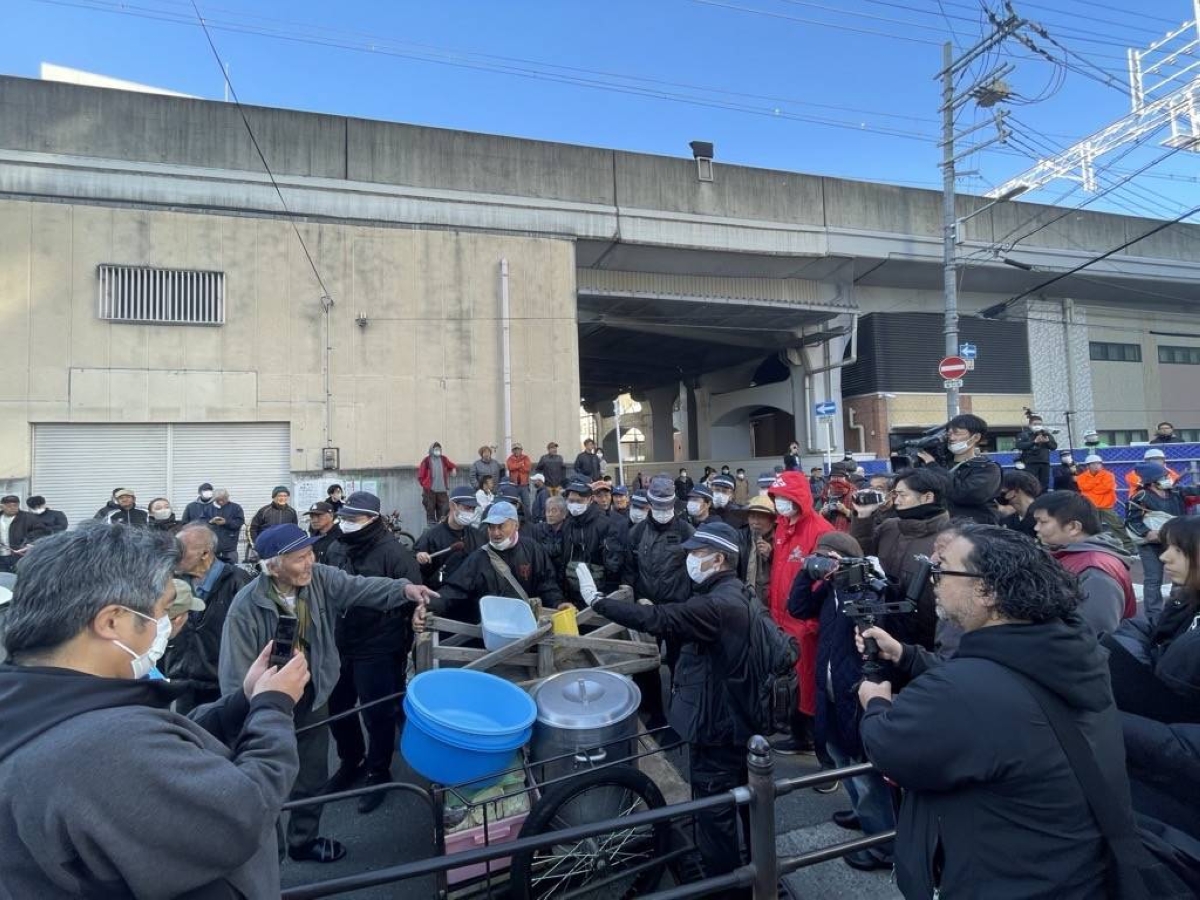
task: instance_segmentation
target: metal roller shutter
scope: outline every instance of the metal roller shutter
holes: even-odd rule
[[[34,425],[33,493],[45,495],[50,506],[63,511],[72,524],[90,518],[106,502],[115,486],[133,488],[141,508],[158,495],[168,497],[179,515],[196,494],[197,485],[206,481],[229,490],[232,499],[244,507],[248,520],[260,506],[270,501],[270,489],[277,484],[291,485],[289,465],[290,435],[288,423],[145,424],[141,425],[64,423]]]
[[[291,485],[289,462],[290,434],[288,423],[255,423],[207,424],[178,424],[172,426],[171,478],[172,502],[180,515],[188,502],[195,499],[198,485],[205,482],[228,489],[232,500],[243,507],[248,521],[259,507],[270,502],[270,490],[278,484]]]
[[[157,496],[168,496],[168,431],[166,425],[69,424],[40,424],[34,426],[32,493],[44,495],[49,506],[64,512],[72,525],[92,517],[110,498],[114,487],[127,487],[135,491],[139,507]]]

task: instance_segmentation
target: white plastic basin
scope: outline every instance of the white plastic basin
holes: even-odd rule
[[[497,650],[536,631],[537,623],[529,604],[523,600],[497,596],[483,596],[480,601],[481,623],[485,648],[489,651]]]

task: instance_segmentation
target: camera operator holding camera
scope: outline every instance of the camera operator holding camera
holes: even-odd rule
[[[1052,431],[1046,429],[1040,416],[1025,408],[1028,425],[1020,431],[1014,445],[1019,452],[1018,460],[1030,474],[1037,478],[1043,491],[1048,489],[1050,481],[1050,452],[1057,449],[1057,444]]]
[[[941,464],[929,450],[919,450],[917,455],[929,468],[947,474],[951,480],[947,498],[947,506],[951,516],[967,518],[982,524],[996,524],[996,515],[991,503],[1000,489],[1002,474],[1000,466],[983,455],[979,448],[987,435],[988,425],[982,418],[969,414],[960,414],[947,423],[945,433],[946,449],[951,457],[947,465]]]

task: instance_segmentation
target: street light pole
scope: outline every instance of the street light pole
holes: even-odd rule
[[[956,356],[958,347],[958,309],[957,294],[955,184],[956,180],[954,118],[955,114],[953,48],[949,41],[943,44],[943,247],[944,334],[944,356]],[[946,387],[947,419],[955,418],[960,411],[958,387]]]

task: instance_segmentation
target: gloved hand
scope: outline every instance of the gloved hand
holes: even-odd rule
[[[624,602],[631,602],[635,600],[635,595],[631,586],[624,585],[607,595],[606,599]]]
[[[596,585],[590,570],[586,563],[580,562],[576,564],[576,571],[578,578],[581,597],[588,606],[590,607],[601,594]]]

